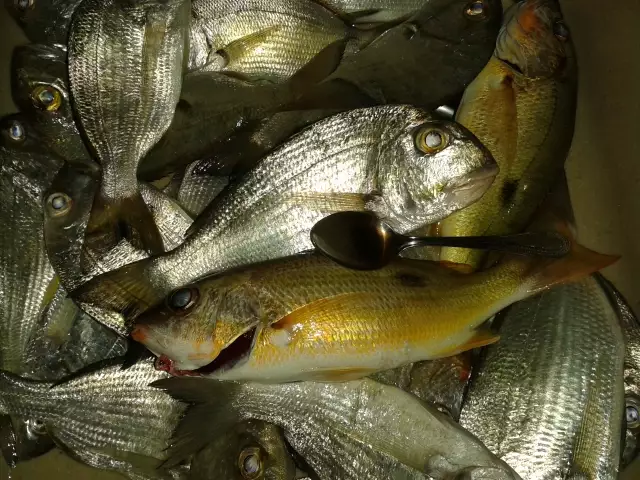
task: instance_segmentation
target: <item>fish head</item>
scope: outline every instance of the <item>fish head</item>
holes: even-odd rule
[[[569,30],[563,19],[558,2],[554,0],[528,0],[516,4],[507,11],[496,45],[495,55],[513,70],[515,76],[519,74],[531,78],[549,78],[562,75],[573,56],[573,52]]]
[[[627,304],[621,315],[627,315],[623,322],[626,344],[624,367],[625,400],[624,437],[621,465],[626,466],[635,460],[640,453],[640,322]]]
[[[226,277],[222,276],[177,289],[168,295],[164,302],[147,311],[137,319],[131,334],[133,339],[143,344],[153,353],[170,361],[172,371],[196,370],[211,364],[224,349],[235,343],[245,343],[235,341],[256,326],[259,316],[258,310],[242,284],[244,280],[242,275]],[[239,361],[244,351],[237,354]],[[227,352],[233,356],[238,352]]]
[[[243,480],[247,479],[266,480],[293,480],[297,472],[293,460],[287,450],[282,430],[273,424],[255,420],[251,420],[234,424],[225,435],[221,435],[202,450],[193,458],[190,471],[191,478],[207,479],[212,478],[222,478],[230,480]]]
[[[392,227],[405,231],[438,221],[454,212],[478,200],[490,186],[498,172],[498,167],[491,154],[470,131],[459,124],[429,116],[425,116],[405,125],[402,132],[382,146],[378,162],[378,188],[389,212],[376,212],[390,221]]]
[[[42,420],[36,419],[26,419],[10,416],[2,416],[0,419],[0,448],[7,463],[10,467],[14,467],[18,464],[38,457],[53,449],[55,445],[53,440],[48,434],[46,425]]]
[[[59,155],[69,162],[85,164],[91,166],[95,164],[82,139],[74,118],[68,85],[66,51],[56,46],[32,44],[15,47],[12,58],[12,92],[14,101],[34,129],[41,135],[43,143],[53,152]]]

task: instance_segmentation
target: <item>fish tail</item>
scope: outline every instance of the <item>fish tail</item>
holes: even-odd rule
[[[121,313],[129,320],[138,316],[152,306],[160,302],[168,292],[156,286],[152,281],[154,275],[156,262],[161,261],[157,256],[140,260],[117,269],[97,276],[70,292],[70,296],[78,302],[86,303]]]
[[[149,254],[156,255],[164,252],[163,242],[159,230],[151,213],[138,190],[133,195],[116,200],[108,199],[102,196],[98,198],[88,226],[88,232],[111,230],[116,238],[125,238],[135,243],[139,242]]]
[[[239,416],[239,410],[233,407],[240,393],[241,385],[233,382],[223,382],[211,379],[179,377],[174,377],[153,382],[151,386],[163,390],[173,398],[189,405],[183,417],[175,429],[167,458],[163,466],[170,469],[200,450],[214,439],[223,434],[236,423],[242,420]]]
[[[556,227],[559,232],[569,239],[571,246],[569,252],[563,257],[551,260],[543,260],[524,257],[511,262],[520,264],[525,272],[525,280],[522,285],[522,293],[527,296],[543,291],[555,285],[572,282],[598,271],[616,262],[620,257],[616,255],[601,254],[579,244],[575,240],[568,227],[564,224]]]

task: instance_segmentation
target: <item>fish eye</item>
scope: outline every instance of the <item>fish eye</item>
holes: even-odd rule
[[[560,40],[563,41],[567,41],[570,35],[568,29],[564,23],[560,21],[557,22],[553,24],[553,32],[556,37]]]
[[[640,425],[640,400],[633,396],[628,396],[626,399],[626,405],[625,416],[628,429],[637,429]]]
[[[199,292],[197,288],[193,287],[185,287],[175,291],[168,297],[168,301],[167,303],[169,308],[176,313],[185,313],[191,309],[196,304],[199,297]]]
[[[8,127],[8,135],[10,139],[17,142],[21,142],[25,139],[26,135],[24,127],[21,122],[17,121],[18,120],[13,120]]]
[[[29,419],[27,422],[27,428],[29,432],[33,434],[38,436],[46,434],[46,426],[44,421],[40,419]]]
[[[449,141],[447,134],[442,130],[438,128],[425,128],[420,130],[419,130],[415,138],[416,147],[421,151],[428,154],[432,154],[442,150],[448,145]]]
[[[58,90],[51,86],[45,86],[41,85],[34,88],[31,95],[34,103],[38,108],[52,112],[58,110],[62,102],[62,95]]]
[[[61,216],[67,214],[70,210],[72,206],[72,199],[64,193],[58,192],[50,195],[49,196],[46,203],[50,214],[53,216]]]
[[[464,11],[466,16],[472,18],[477,19],[481,19],[487,17],[487,7],[483,1],[479,0],[476,0],[471,2],[466,6]]]
[[[24,11],[33,6],[34,2],[34,0],[14,0],[14,4],[17,9]]]
[[[242,449],[238,459],[238,464],[241,474],[244,479],[251,480],[259,478],[263,472],[263,465],[261,452],[259,448],[253,447]]]

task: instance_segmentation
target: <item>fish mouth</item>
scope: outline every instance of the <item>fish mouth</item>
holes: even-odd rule
[[[446,197],[456,203],[466,205],[479,199],[486,191],[490,187],[499,171],[498,165],[494,164],[485,166],[459,178],[449,183],[444,190]]]

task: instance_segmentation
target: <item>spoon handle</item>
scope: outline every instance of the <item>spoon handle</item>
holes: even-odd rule
[[[439,246],[489,250],[521,255],[551,257],[562,257],[570,251],[570,241],[560,234],[553,232],[527,232],[519,234],[499,236],[444,237],[407,237],[401,248],[403,250],[410,247],[423,246]]]

